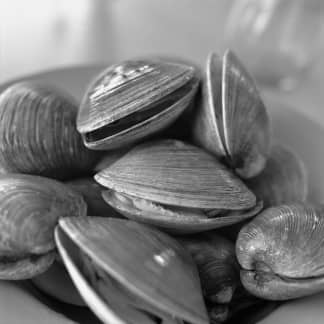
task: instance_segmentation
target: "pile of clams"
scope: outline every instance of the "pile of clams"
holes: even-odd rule
[[[53,87],[26,81],[10,85],[0,95],[0,278],[4,280],[30,279],[35,286],[59,300],[88,307],[104,323],[133,324],[179,324],[183,323],[200,324],[229,322],[249,306],[252,312],[258,311],[258,305],[306,296],[324,290],[324,206],[308,201],[307,170],[298,156],[288,148],[274,142],[268,113],[253,79],[233,52],[227,50],[223,57],[213,53],[208,57],[205,71],[187,63],[166,60],[140,59],[128,60],[109,67],[92,81],[79,104],[67,94]],[[67,291],[61,292],[50,280],[74,282],[65,286]]]

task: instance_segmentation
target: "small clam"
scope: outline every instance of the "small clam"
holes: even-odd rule
[[[211,302],[222,304],[229,303],[237,286],[239,283],[239,267],[236,259],[235,250],[235,245],[231,242],[214,232],[206,232],[206,233],[178,238],[179,241],[190,253],[197,266],[202,287],[204,297]]]
[[[66,185],[75,191],[80,193],[84,199],[87,205],[87,212],[89,216],[97,216],[118,217],[124,217],[118,213],[109,205],[105,202],[101,195],[102,191],[107,189],[98,184],[93,178],[89,177],[87,178],[82,178],[76,179],[66,182]]]
[[[0,175],[0,279],[9,279],[13,280],[30,278],[43,272],[52,264],[55,259],[54,229],[57,223],[59,218],[72,215],[79,216],[86,216],[86,205],[81,196],[64,185],[54,180],[36,176],[18,174]]]
[[[261,172],[265,165],[270,146],[270,124],[268,114],[253,80],[237,57],[229,50],[225,52],[223,59],[216,54],[211,53],[207,61],[207,71],[203,89],[202,105],[196,111],[193,121],[193,136],[196,143],[217,156],[224,159],[228,165],[234,169],[238,175],[244,178],[249,178],[256,175]]]
[[[241,281],[245,288],[251,293],[261,298],[273,300],[284,300],[309,295],[324,290],[324,209],[323,205],[299,204],[292,204],[268,208],[256,217],[240,231],[236,244],[236,252],[238,260],[243,269],[241,273]]]
[[[105,323],[135,323],[152,324],[157,322],[168,323],[180,323],[184,320],[190,323],[207,324],[208,319],[202,296],[197,270],[188,252],[176,241],[160,231],[132,221],[119,219],[94,217],[82,218],[71,217],[59,222],[55,232],[55,238],[61,256],[76,286],[91,309]]]
[[[112,165],[95,175],[95,180],[111,190],[103,192],[104,199],[126,217],[157,226],[174,233],[186,233],[197,232],[229,225],[246,219],[256,214],[262,207],[261,203],[256,204],[255,197],[241,181],[211,155],[196,147],[177,140],[163,140],[141,144],[133,149]]]
[[[92,83],[85,94],[81,104],[77,120],[78,131],[82,134],[85,145],[91,149],[104,150],[118,148],[140,140],[141,139],[166,128],[179,117],[192,100],[198,87],[199,80],[195,68],[187,65],[153,60],[129,60],[110,67],[101,73]]]
[[[264,208],[277,205],[298,202],[303,202],[306,200],[308,192],[308,184],[306,168],[301,159],[290,150],[280,145],[274,145],[272,148],[264,169],[259,175],[246,181],[247,186],[251,189],[259,199],[263,201]]]
[[[86,172],[92,167],[98,158],[98,153],[89,150],[83,145],[81,136],[76,129],[76,119],[78,108],[73,99],[56,89],[30,82],[22,82],[10,86],[0,94],[0,167],[3,173],[25,173],[63,179]]]

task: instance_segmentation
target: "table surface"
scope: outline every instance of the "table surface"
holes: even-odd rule
[[[166,0],[162,1],[140,0],[30,0],[26,1],[16,0],[0,0],[0,83],[19,76],[59,67],[110,62],[136,56],[155,54],[175,55],[191,59],[199,64],[203,64],[208,53],[212,50],[222,53],[227,46],[223,36],[226,19],[233,0],[206,0],[202,3],[194,0]],[[282,101],[307,114],[324,125],[324,114],[322,105],[324,97],[322,89],[324,82],[324,59],[323,54],[313,67],[307,79],[295,91],[288,93],[279,92],[275,94]]]

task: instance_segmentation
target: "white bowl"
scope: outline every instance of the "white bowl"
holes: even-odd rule
[[[304,161],[308,170],[311,192],[310,196],[312,200],[322,202],[324,195],[324,147],[321,143],[324,138],[324,125],[321,125],[319,121],[310,119],[307,115],[292,107],[288,107],[279,102],[272,96],[267,96],[265,100],[273,122],[273,135],[276,140],[292,148]],[[317,295],[290,302],[280,307],[260,323],[265,324],[282,324],[286,323],[303,324],[309,323],[316,324],[324,324],[324,293]],[[64,89],[78,99],[80,99],[92,77],[99,73],[105,66],[76,66],[63,69],[54,70],[37,74],[19,79],[36,80],[44,84],[51,84],[60,88]],[[16,313],[17,319],[22,318],[26,319],[25,323],[35,323],[28,321],[24,314],[20,314],[20,308],[11,310]],[[9,84],[19,80],[14,80],[0,86],[0,90]],[[4,290],[10,283],[7,284],[2,287],[1,291],[5,294]],[[43,322],[47,320],[43,318]]]

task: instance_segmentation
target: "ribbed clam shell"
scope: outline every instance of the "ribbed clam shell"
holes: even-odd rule
[[[235,211],[229,211],[217,216],[208,218],[201,210],[189,210],[187,211],[180,208],[172,209],[167,206],[163,206],[150,201],[125,195],[126,194],[119,194],[112,190],[102,192],[103,199],[121,214],[132,220],[148,224],[153,225],[173,234],[184,234],[195,233],[223,227],[241,222],[254,216],[262,210],[263,205],[261,201],[258,201],[256,205],[251,209]]]
[[[281,145],[276,144],[272,148],[264,169],[259,175],[246,181],[247,185],[263,203],[265,208],[282,204],[297,202],[303,202],[306,200],[308,193],[308,179],[305,165],[299,157],[289,149]]]
[[[84,199],[87,205],[87,214],[90,216],[95,216],[118,217],[123,217],[118,213],[103,200],[101,192],[106,189],[96,182],[93,178],[89,177],[90,178],[81,178],[73,180],[66,182],[66,185],[75,191],[79,192]]]
[[[300,289],[296,296],[305,295],[314,290],[310,280],[309,285],[309,291],[304,283],[312,278],[317,279],[324,276],[324,242],[323,238],[324,224],[324,209],[322,205],[300,204],[294,204],[290,205],[283,205],[266,209],[249,223],[243,227],[239,234],[236,244],[236,252],[238,260],[243,268],[257,274],[259,273],[259,277],[253,276],[255,285],[253,289],[246,288],[253,292],[255,290],[266,292],[269,287],[270,292],[273,279],[276,289],[272,289],[273,296],[264,296],[264,298],[281,298],[290,294],[290,281],[293,288],[301,280]],[[252,282],[248,279],[251,274],[243,273],[246,279],[242,282]],[[280,279],[275,277],[279,275]],[[320,285],[317,288],[322,289]]]
[[[125,148],[109,151],[101,158],[95,166],[93,170],[97,173],[104,169],[108,167],[119,159],[131,149],[131,147],[127,148]]]
[[[235,245],[230,241],[217,234],[216,232],[209,232],[203,234],[178,238],[179,242],[189,251],[198,268],[201,283],[204,296],[211,301],[216,303],[229,303],[236,287],[239,283],[239,267],[236,260],[235,249]]]
[[[93,149],[109,149],[118,148],[133,142],[165,128],[175,121],[189,104],[197,89],[199,80],[193,67],[180,64],[149,60],[129,60],[110,67],[101,73],[92,83],[85,94],[81,104],[77,120],[78,131],[83,135],[85,145]]]
[[[59,250],[77,287],[80,288],[79,283],[84,286],[85,282],[75,278],[76,268],[71,271],[71,259],[68,255],[69,252],[61,238],[60,231],[65,233],[73,242],[105,272],[135,295],[147,303],[171,315],[192,323],[209,323],[202,297],[197,271],[190,256],[176,241],[165,234],[154,229],[131,221],[118,219],[93,217],[80,219],[72,217],[61,222],[56,232],[56,239]],[[93,302],[91,306],[102,314],[109,311],[109,305]]]
[[[102,185],[118,192],[164,204],[184,207],[239,210],[253,207],[256,203],[255,197],[240,180],[228,170],[212,156],[198,148],[183,142],[175,140],[162,140],[148,143],[137,146],[108,168],[95,175],[95,180]]]
[[[57,89],[30,82],[25,82],[12,85],[0,94],[0,167],[7,172],[27,173],[57,178],[65,178],[88,171],[94,164],[98,158],[98,153],[86,149],[82,142],[82,138],[76,129],[75,122],[78,108],[74,100]]]
[[[252,78],[238,59],[231,51],[227,50],[222,58],[214,53],[210,54],[207,61],[206,78],[203,83],[202,88],[202,102],[198,110],[196,109],[192,119],[192,130],[195,143],[224,160],[243,178],[250,178],[260,173],[264,166],[269,152],[270,142],[270,123],[268,114],[261,98]]]
[[[54,236],[54,230],[59,218],[72,215],[79,216],[86,216],[86,205],[81,196],[64,185],[54,180],[36,176],[18,174],[0,175],[0,264],[8,269],[1,274],[1,279],[18,279],[20,273],[27,273],[22,267],[28,267],[30,270],[29,277],[39,273],[38,266],[30,263],[44,262],[39,258],[55,249]],[[11,267],[13,269],[18,267],[13,276],[10,272]],[[53,257],[46,259],[54,261]],[[22,275],[25,279],[26,274]]]
[[[206,77],[203,83],[202,90],[202,99],[201,106],[195,110],[195,114],[192,129],[195,142],[200,146],[204,147],[205,149],[219,157],[226,157],[227,153],[224,144],[225,142],[224,137],[223,120],[222,97],[222,59],[219,55],[212,53],[208,56],[206,70]]]
[[[223,61],[222,82],[222,93],[223,121],[225,145],[227,151],[229,155],[231,165],[241,177],[249,178],[258,174],[264,168],[270,148],[270,124],[269,117],[263,102],[252,78],[234,53],[228,50],[224,55]]]

